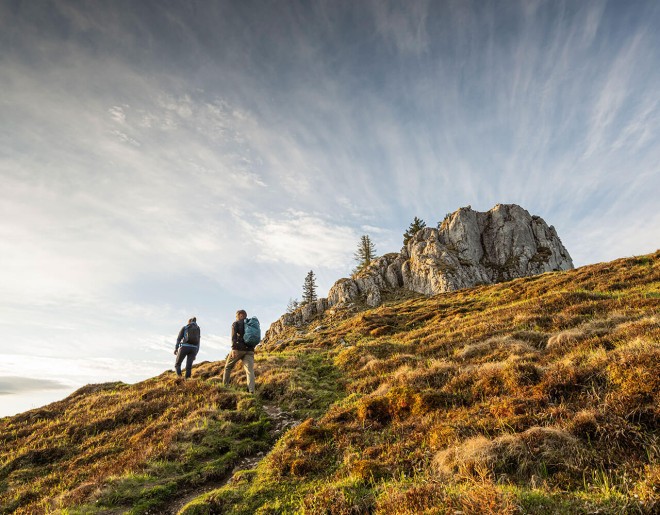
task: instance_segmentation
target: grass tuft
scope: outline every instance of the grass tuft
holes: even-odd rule
[[[188,514],[373,513],[566,513],[657,513],[660,508],[660,251],[652,254],[433,296],[391,295],[381,307],[334,308],[308,327],[289,328],[257,353],[257,396],[246,395],[244,372],[235,370],[232,389],[220,385],[223,362],[198,364],[192,381],[178,383],[170,372],[133,386],[120,383],[86,386],[63,401],[0,421],[0,504],[2,513],[159,513],[185,496],[199,494],[181,511]],[[231,473],[244,459],[251,463],[249,470]],[[202,487],[217,489],[202,494]]]

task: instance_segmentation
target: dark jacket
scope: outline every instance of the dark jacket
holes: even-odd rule
[[[245,332],[245,327],[244,320],[236,320],[232,325],[231,335],[232,341],[232,350],[243,351],[253,351],[254,349],[246,345],[243,339]]]
[[[194,325],[196,326],[198,325],[194,322],[192,323],[185,325],[187,326],[182,327],[178,335],[175,348],[175,351],[179,349],[180,346],[184,345],[186,346],[199,348],[199,344],[197,345],[191,345],[183,341],[185,337],[186,329],[189,327]]]

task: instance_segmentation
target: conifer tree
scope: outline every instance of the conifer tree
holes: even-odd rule
[[[311,269],[306,276],[304,281],[303,288],[303,292],[301,306],[311,302],[315,302],[317,299],[316,287],[317,289],[315,274]]]
[[[403,236],[403,245],[406,246],[410,239],[420,230],[426,227],[426,223],[421,219],[415,216],[413,221]]]
[[[357,263],[356,268],[352,271],[355,275],[368,266],[376,257],[376,250],[375,246],[368,235],[363,235],[360,239],[356,252],[354,254],[354,258]]]
[[[287,306],[287,313],[292,313],[299,307],[301,303],[300,303],[297,298],[290,298],[288,303]]]

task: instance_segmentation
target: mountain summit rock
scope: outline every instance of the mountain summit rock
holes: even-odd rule
[[[381,305],[383,294],[401,289],[423,294],[430,295],[554,271],[573,269],[572,259],[560,240],[554,227],[548,226],[543,219],[514,204],[498,204],[487,212],[480,212],[464,207],[447,216],[439,228],[424,228],[416,233],[399,253],[390,253],[376,259],[357,275],[337,281],[330,290],[327,298],[283,316],[270,327],[269,336],[274,336],[287,326],[305,323],[330,307],[346,305],[362,300],[370,307]]]

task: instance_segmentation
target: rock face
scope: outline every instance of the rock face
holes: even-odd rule
[[[432,294],[485,284],[489,284],[551,271],[567,270],[574,267],[568,252],[562,244],[554,228],[546,224],[540,217],[532,216],[524,209],[516,205],[498,205],[486,213],[477,212],[467,208],[461,208],[447,218],[439,229],[426,228],[416,234],[404,250],[409,258],[403,266],[404,287],[419,293]]]
[[[352,279],[345,278],[335,282],[328,295],[328,305],[333,306],[351,302],[361,296],[365,296],[368,306],[376,306],[380,304],[382,292],[404,287],[405,283],[402,272],[406,259],[402,254],[390,253],[374,260],[369,267]]]
[[[315,302],[303,306],[290,313],[286,313],[273,323],[267,331],[264,338],[266,341],[273,336],[283,331],[288,326],[301,326],[315,318],[315,317],[324,313],[328,308],[328,299],[322,298]]]
[[[285,315],[272,325],[267,334],[267,338],[274,336],[290,325],[302,325],[325,311],[328,307],[345,305],[363,299],[369,307],[381,304],[383,293],[403,288],[414,292],[429,295],[553,271],[573,269],[572,260],[553,227],[537,216],[533,216],[520,206],[499,204],[487,212],[477,212],[468,207],[460,209],[448,216],[438,229],[428,227],[419,231],[399,253],[387,254],[375,260],[355,277],[340,279],[331,288],[327,298]]]

